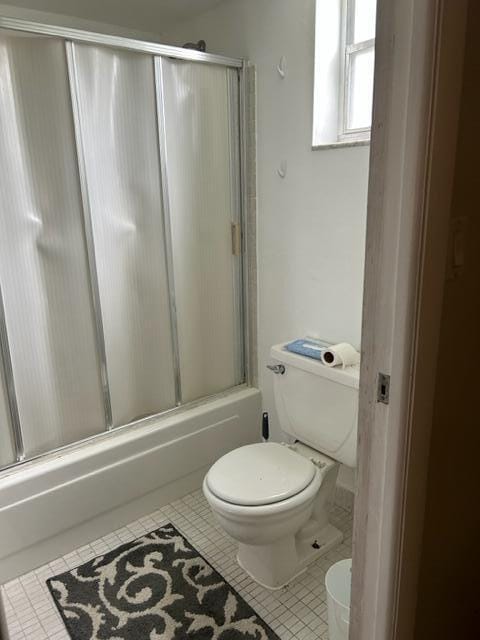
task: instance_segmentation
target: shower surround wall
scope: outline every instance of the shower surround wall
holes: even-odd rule
[[[225,0],[213,10],[178,26],[167,35],[169,44],[204,38],[209,51],[249,58],[257,67],[258,276],[259,280],[258,304],[259,380],[265,410],[271,413],[274,438],[282,439],[275,413],[271,373],[266,370],[271,345],[298,336],[315,335],[330,341],[348,341],[360,348],[369,147],[311,150],[314,64],[314,20],[315,0]],[[283,55],[286,59],[286,78],[282,79],[276,69]],[[276,172],[282,162],[286,162],[286,176],[282,180]],[[339,87],[332,84],[332,91],[337,92]]]

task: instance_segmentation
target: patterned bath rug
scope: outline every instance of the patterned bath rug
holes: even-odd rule
[[[280,640],[277,636],[244,600],[171,524],[166,525],[134,541],[125,544],[76,568],[48,580],[48,586],[72,640]]]

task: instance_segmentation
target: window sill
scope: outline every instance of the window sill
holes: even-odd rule
[[[365,146],[370,145],[370,138],[366,139],[346,141],[336,141],[336,142],[320,144],[316,145],[312,145],[312,151],[321,150],[334,149],[338,148],[353,147]]]

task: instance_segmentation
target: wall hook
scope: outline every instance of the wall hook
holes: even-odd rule
[[[278,175],[283,179],[286,177],[287,171],[287,163],[286,161],[282,161],[280,164],[279,168],[277,170]]]
[[[282,56],[278,65],[277,66],[277,70],[282,79],[286,78],[286,73],[287,69],[286,60],[285,56]]]

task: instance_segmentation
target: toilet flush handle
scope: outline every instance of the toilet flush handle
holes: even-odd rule
[[[281,364],[276,364],[278,365],[267,365],[267,368],[273,372],[273,373],[283,375],[285,372],[285,366]]]

